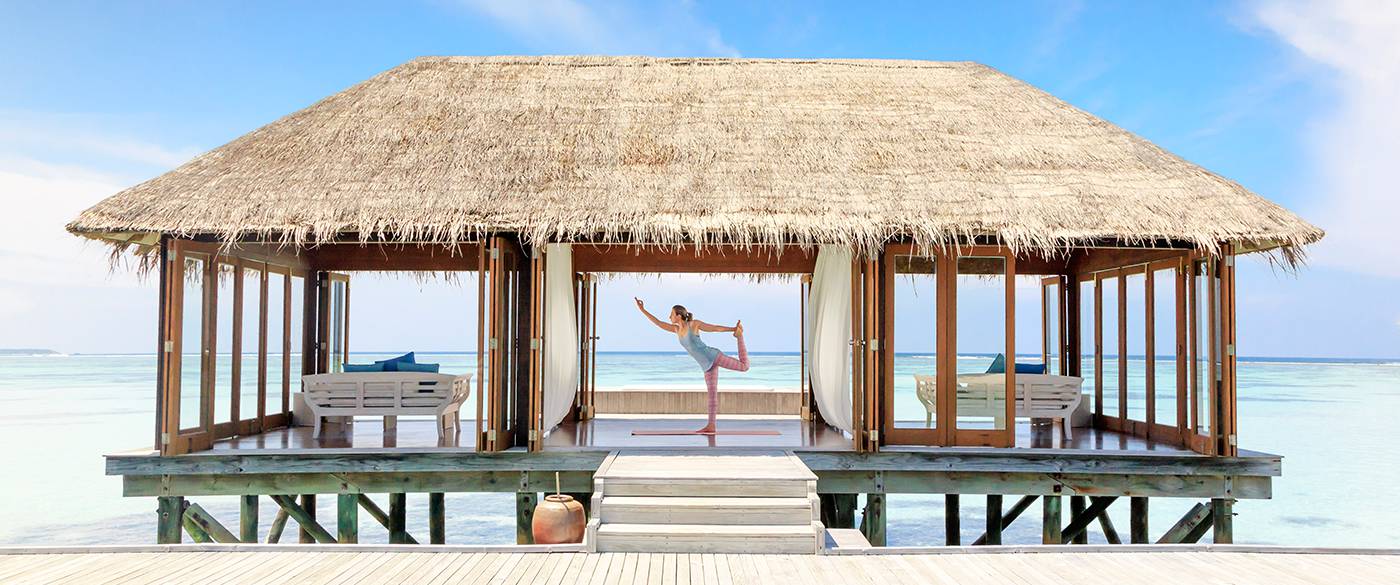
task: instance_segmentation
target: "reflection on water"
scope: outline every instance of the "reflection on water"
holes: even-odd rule
[[[1400,457],[1392,444],[1392,414],[1400,409],[1400,365],[1368,362],[1322,363],[1294,361],[1241,361],[1241,447],[1285,455],[1285,476],[1274,483],[1274,499],[1237,504],[1236,542],[1339,546],[1400,546],[1400,512],[1384,502],[1400,481]],[[121,497],[120,479],[103,476],[101,453],[151,446],[154,435],[154,356],[0,356],[0,405],[0,465],[9,472],[0,489],[0,544],[153,543],[155,499]],[[514,541],[513,496],[506,494],[449,494],[448,543],[501,543]],[[615,386],[643,383],[702,384],[700,373],[688,355],[666,353],[611,353],[598,355],[598,385]],[[891,496],[889,502],[889,544],[896,545],[942,544],[942,496]],[[800,360],[796,354],[753,354],[748,373],[726,372],[720,383],[796,387]],[[913,375],[932,365],[929,356],[901,355],[896,357],[897,409],[922,409],[913,393]],[[1164,532],[1194,502],[1159,499],[1152,507],[1152,534]],[[983,499],[968,495],[962,499],[964,543],[981,534]],[[1039,541],[1039,514],[1029,511],[1010,528],[1004,540],[1010,544]],[[446,373],[475,371],[474,354],[419,354],[419,361],[442,363]],[[426,495],[410,495],[409,530],[426,541]],[[237,517],[237,499],[202,497],[197,501],[230,525]],[[1129,359],[1128,397],[1133,404],[1145,396],[1141,359]],[[387,542],[383,529],[363,514],[362,541]],[[959,371],[983,371],[991,359],[985,356],[961,356]],[[1127,531],[1127,505],[1115,505],[1111,510],[1116,526]],[[334,497],[319,500],[321,518],[334,518]],[[1175,380],[1170,362],[1157,366],[1158,380]],[[266,530],[275,509],[263,499],[261,524]],[[1105,377],[1116,380],[1116,363],[1105,363]],[[388,356],[355,354],[351,361],[370,361]]]

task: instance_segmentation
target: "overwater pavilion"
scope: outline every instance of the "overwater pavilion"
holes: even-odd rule
[[[1246,189],[1011,77],[976,63],[587,57],[444,57],[413,60],[265,126],[84,211],[68,228],[130,254],[160,279],[157,410],[151,451],[108,456],[108,473],[124,476],[125,494],[161,498],[160,541],[179,542],[182,519],[193,537],[218,539],[218,523],[185,497],[243,495],[242,540],[257,539],[258,496],[267,495],[301,527],[303,541],[358,538],[343,519],[337,536],[315,523],[315,494],[337,494],[342,513],[381,516],[393,543],[412,539],[403,525],[404,492],[430,492],[430,541],[441,542],[443,491],[509,491],[519,494],[521,519],[559,471],[566,491],[588,495],[611,452],[677,446],[623,432],[655,421],[609,422],[593,409],[598,275],[613,273],[717,273],[790,277],[803,305],[801,409],[753,424],[782,429],[778,439],[725,437],[715,445],[785,448],[814,473],[826,527],[853,526],[858,493],[866,495],[861,530],[872,543],[882,544],[886,493],[946,494],[949,543],[957,543],[959,494],[987,495],[987,543],[1039,498],[1043,504],[1044,542],[1083,541],[1092,521],[1117,538],[1103,511],[1117,498],[1132,499],[1131,541],[1148,542],[1147,497],[1203,499],[1161,537],[1161,541],[1230,540],[1232,501],[1268,497],[1281,457],[1248,451],[1236,431],[1235,260],[1259,253],[1292,268],[1322,231]],[[461,273],[477,285],[478,331],[462,331],[479,349],[460,433],[443,442],[424,421],[343,426],[319,437],[290,423],[301,376],[340,371],[350,358],[349,301],[354,272]],[[1035,378],[1083,379],[1070,435],[1024,416]],[[991,330],[1004,345],[1002,373],[959,370],[959,333]],[[934,349],[923,372],[895,371],[904,331],[918,331]],[[969,323],[957,307],[975,295],[991,303],[993,318]],[[906,303],[922,304],[933,318],[917,323],[902,317]],[[369,493],[390,493],[388,514],[366,499]],[[1060,497],[1070,496],[1068,523],[1061,523]],[[1142,340],[1142,356],[1130,356],[1130,340]],[[1004,514],[1002,496],[1022,497]],[[1030,304],[1016,289],[1041,291]],[[1018,334],[1029,320],[1039,338]]]

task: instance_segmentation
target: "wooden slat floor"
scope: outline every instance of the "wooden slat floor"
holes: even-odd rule
[[[0,583],[148,584],[193,583],[204,585],[287,584],[552,584],[581,583],[604,584],[725,585],[799,583],[806,585],[984,584],[993,585],[1123,585],[1171,583],[1248,585],[1389,584],[1400,582],[1400,555],[1362,554],[1304,554],[1269,552],[1093,552],[846,555],[739,555],[711,554],[446,552],[339,552],[282,550],[251,552],[113,552],[74,554],[0,554]]]

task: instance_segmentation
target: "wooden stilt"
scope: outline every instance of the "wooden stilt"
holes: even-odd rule
[[[945,494],[945,544],[949,546],[955,546],[960,545],[960,525],[959,494]]]
[[[1165,533],[1156,543],[1161,544],[1174,544],[1186,542],[1190,534],[1201,526],[1210,527],[1211,508],[1203,504],[1197,503]],[[1191,541],[1199,540],[1199,535]],[[1199,532],[1203,535],[1204,529]]]
[[[1046,495],[1043,499],[1042,522],[1042,544],[1062,544],[1061,525],[1062,520],[1061,503],[1061,496]]]
[[[1134,544],[1145,544],[1149,542],[1149,498],[1135,496],[1130,499],[1130,542]]]
[[[182,540],[182,531],[184,498],[180,496],[157,496],[157,503],[158,520],[157,527],[157,544],[179,544]]]
[[[1181,544],[1194,544],[1198,542],[1204,537],[1205,533],[1211,530],[1214,524],[1214,514],[1207,505],[1205,517],[1188,532],[1181,540]]]
[[[430,539],[430,544],[445,544],[445,494],[441,492],[434,492],[429,494],[429,507],[428,516]]]
[[[533,513],[538,500],[538,494],[534,492],[518,492],[517,497],[517,512],[516,516],[517,522],[517,544],[533,544],[532,526]]]
[[[1102,512],[1107,509],[1110,504],[1117,500],[1116,495],[1106,497],[1094,497],[1089,505],[1077,514],[1072,514],[1070,522],[1061,535],[1061,541],[1076,541],[1080,536],[1085,536],[1085,542],[1087,542],[1086,532],[1089,525],[1100,518]]]
[[[206,535],[214,542],[225,544],[232,544],[240,542],[238,537],[231,532],[200,506],[195,503],[187,503],[184,514],[186,523],[192,522]]]
[[[1121,539],[1107,512],[1106,508],[1098,513],[1098,520],[1102,531],[1108,544],[1122,544]]]
[[[1211,514],[1213,522],[1213,541],[1217,544],[1233,544],[1233,498],[1214,498],[1211,503]]]
[[[254,543],[258,542],[258,520],[259,496],[255,495],[242,495],[240,503],[240,541],[246,543]]]
[[[358,494],[337,494],[337,542],[344,544],[358,543],[359,514]]]
[[[1006,510],[1002,515],[1000,526],[1002,533],[1021,515],[1037,500],[1039,496],[1033,495],[1027,495],[1017,500],[1010,509]],[[974,541],[973,545],[992,544],[988,542],[988,534],[984,532],[978,539]]]
[[[885,500],[885,494],[866,494],[866,504],[863,511],[860,529],[872,546],[886,546],[886,540],[887,518]]]
[[[191,538],[193,542],[202,544],[214,542],[213,538],[187,514],[182,514],[182,524],[185,531]]]
[[[270,526],[266,542],[270,544],[278,543],[284,531],[289,516],[285,509],[280,508]]]
[[[272,495],[271,497],[287,514],[293,520],[299,524],[299,530],[307,532],[315,543],[335,543],[334,537],[316,522],[314,515],[291,496],[283,495]],[[302,502],[306,502],[305,495]]]
[[[300,505],[309,520],[314,524],[316,517],[316,494],[307,494],[300,496]],[[292,518],[298,521],[299,526],[298,533],[300,543],[311,543],[317,541],[301,520],[293,513]]]
[[[360,505],[374,520],[387,530],[390,528],[389,515],[380,507],[366,494],[358,494],[357,498]],[[406,530],[403,535],[405,544],[419,544]]]
[[[406,544],[406,493],[389,493],[389,510],[388,519],[389,543],[394,544]]]
[[[1070,514],[1071,522],[1084,515],[1086,507],[1086,497],[1077,495],[1070,498]],[[1088,544],[1088,539],[1087,532],[1082,529],[1074,533],[1070,533],[1067,529],[1062,536],[1061,542],[1068,542],[1074,544]],[[1068,534],[1070,538],[1063,537]]]
[[[986,498],[987,503],[986,508],[985,520],[986,525],[984,537],[982,538],[983,544],[1000,545],[1003,526],[1002,508],[1003,498],[1001,494],[989,494]]]

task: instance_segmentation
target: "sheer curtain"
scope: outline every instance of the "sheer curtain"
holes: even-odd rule
[[[571,247],[567,244],[550,244],[545,246],[545,257],[543,388],[542,412],[544,430],[551,430],[560,423],[572,408],[579,383],[579,339],[576,316]]]
[[[823,418],[830,424],[847,432],[852,432],[852,410],[850,384],[851,360],[851,278],[852,252],[848,247],[827,245],[819,248],[809,298],[809,368],[813,394]]]

